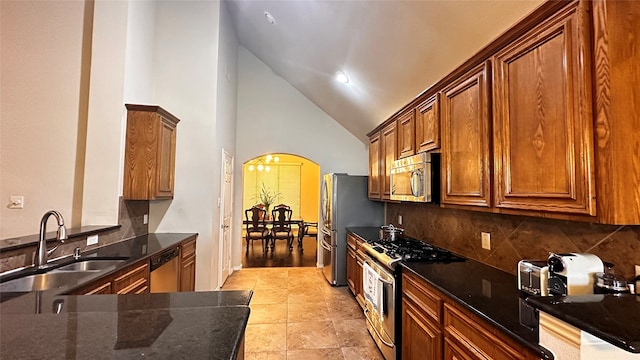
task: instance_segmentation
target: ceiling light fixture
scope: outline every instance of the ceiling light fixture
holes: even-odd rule
[[[274,16],[267,11],[264,11],[264,15],[266,19],[267,22],[272,25],[276,25],[276,19],[273,17]]]
[[[269,163],[279,163],[279,157],[269,154],[265,156],[257,158],[253,160],[248,163],[248,170],[251,171],[257,170],[258,171],[262,171],[269,172],[270,168]]]
[[[337,71],[336,76],[336,80],[341,83],[345,84],[349,83],[349,79],[348,76],[341,71]]]

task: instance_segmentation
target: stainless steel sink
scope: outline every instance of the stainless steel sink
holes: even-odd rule
[[[29,275],[5,282],[0,283],[0,292],[17,292],[40,291],[58,288],[62,287],[66,285],[73,284],[84,277],[94,274],[93,272],[79,271],[72,272],[70,271],[63,271],[61,272],[50,272],[42,274]]]
[[[76,272],[80,271],[85,272],[92,272],[99,271],[107,269],[111,267],[115,268],[118,265],[124,262],[126,260],[83,260],[63,266],[50,271],[49,273],[64,272]]]
[[[110,268],[114,269],[120,264],[127,260],[125,259],[81,259],[73,263],[49,270],[46,273],[26,275],[12,280],[0,283],[0,292],[18,292],[41,291],[58,288],[68,285],[74,285],[79,280],[85,277],[93,275],[99,272]]]

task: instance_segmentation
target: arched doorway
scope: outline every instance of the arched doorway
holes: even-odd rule
[[[316,266],[317,242],[317,235],[300,237],[301,225],[305,223],[313,223],[317,224],[319,215],[320,169],[318,164],[303,157],[294,154],[275,153],[264,155],[251,159],[243,164],[242,176],[243,180],[242,192],[243,220],[247,220],[245,214],[245,210],[257,205],[266,209],[268,215],[275,205],[282,204],[288,205],[292,211],[292,219],[300,221],[292,226],[295,245],[291,251],[285,246],[278,244],[272,248],[263,249],[260,241],[251,240],[248,244],[246,238],[247,223],[243,224],[243,229],[241,238],[243,253],[242,260],[243,268],[252,267],[302,266],[307,267]]]

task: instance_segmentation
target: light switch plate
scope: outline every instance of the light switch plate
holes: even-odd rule
[[[146,224],[144,225],[148,224],[148,214],[144,214],[143,217],[143,224]]]
[[[99,239],[98,235],[92,235],[87,237],[87,246],[98,244],[98,239]]]
[[[398,224],[401,225],[403,224],[402,220],[403,221],[402,215],[398,215]]]

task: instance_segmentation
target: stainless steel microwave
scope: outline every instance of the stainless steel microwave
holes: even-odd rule
[[[436,153],[419,153],[419,154],[394,161],[391,166],[390,173],[390,196],[391,200],[432,203],[438,203],[440,190],[440,154]]]

